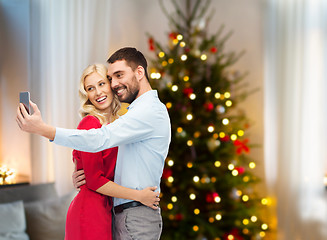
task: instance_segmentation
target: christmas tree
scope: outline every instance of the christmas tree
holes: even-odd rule
[[[208,27],[212,14],[208,15],[210,0],[184,0],[182,6],[180,1],[172,0],[175,9],[175,13],[169,13],[160,0],[161,7],[168,18],[172,29],[168,37],[168,42],[164,47],[149,34],[149,49],[156,55],[151,60],[150,76],[152,85],[158,89],[161,100],[165,103],[171,117],[172,129],[172,139],[162,178],[161,208],[164,221],[164,227],[162,239],[216,239],[236,240],[247,239],[263,239],[269,226],[260,217],[260,209],[266,204],[267,199],[258,197],[254,188],[259,179],[252,173],[256,165],[254,160],[248,154],[252,147],[247,136],[250,124],[244,112],[239,109],[239,104],[250,93],[243,81],[247,74],[233,69],[233,65],[244,53],[225,52],[224,46],[231,34],[224,34],[224,28],[220,27],[215,35],[208,36]]]

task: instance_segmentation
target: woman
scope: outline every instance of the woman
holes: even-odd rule
[[[73,150],[73,156],[77,169],[83,169],[85,174],[86,184],[80,187],[80,191],[72,202],[67,213],[65,240],[95,240],[112,240],[112,198],[104,195],[103,186],[107,184],[113,184],[114,172],[118,149],[116,147],[96,153],[89,153]],[[80,113],[83,118],[79,124],[77,129],[83,129],[100,128],[103,124],[108,124],[118,118],[118,112],[120,108],[120,103],[117,97],[112,91],[107,76],[107,68],[101,64],[95,64],[87,67],[83,73],[80,82],[79,93],[81,105]],[[117,197],[122,197],[142,202],[148,202],[155,198],[156,194],[152,191],[156,188],[149,188],[139,191],[119,186],[119,196],[116,191],[110,196]]]

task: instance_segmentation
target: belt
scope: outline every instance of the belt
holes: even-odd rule
[[[115,214],[117,214],[123,212],[123,210],[134,207],[141,206],[145,206],[141,203],[136,201],[133,201],[119,205],[115,207],[114,206],[114,210]]]

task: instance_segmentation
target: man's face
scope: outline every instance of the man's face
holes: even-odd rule
[[[121,102],[129,103],[130,104],[131,103],[135,100],[138,95],[140,87],[139,82],[136,77],[136,75],[132,68],[128,66],[125,60],[120,60],[110,64],[109,63],[107,75],[110,82],[112,91],[116,94]]]

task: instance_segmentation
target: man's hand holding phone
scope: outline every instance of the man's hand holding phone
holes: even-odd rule
[[[41,113],[40,112],[36,104],[29,100],[30,110],[29,108],[30,113],[31,113],[31,109],[33,109],[33,114],[28,114],[28,106],[26,109],[26,103],[20,103],[17,109],[17,112],[16,121],[21,130],[25,131],[25,132],[37,134],[45,137],[51,140],[53,140],[55,136],[55,132],[56,132],[55,128],[51,126],[46,124],[42,119]]]

